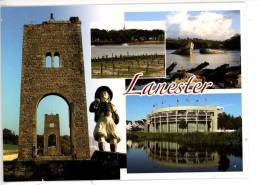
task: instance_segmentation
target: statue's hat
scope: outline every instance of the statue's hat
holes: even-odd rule
[[[100,93],[103,91],[107,91],[110,97],[110,100],[112,100],[113,96],[113,92],[112,91],[109,87],[105,86],[101,86],[96,90],[95,94],[95,98],[100,98]]]

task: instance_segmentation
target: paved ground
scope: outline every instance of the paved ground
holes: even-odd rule
[[[6,161],[11,161],[18,158],[18,153],[14,154],[7,154],[3,156],[3,160]]]

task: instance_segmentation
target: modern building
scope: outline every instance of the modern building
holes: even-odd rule
[[[178,106],[174,107],[165,107],[156,109],[147,115],[147,123],[145,129],[146,132],[162,133],[185,132],[216,132],[218,128],[218,114],[223,112],[223,108],[218,106]]]

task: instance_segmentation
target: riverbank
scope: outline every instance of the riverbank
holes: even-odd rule
[[[183,44],[188,43],[186,42],[192,41],[194,44],[194,49],[208,48],[217,49],[236,50],[241,50],[241,44],[240,42],[241,38],[240,34],[237,34],[225,40],[221,41],[204,39],[196,38],[191,39],[189,38],[176,38],[178,39],[172,38],[166,38],[166,48],[169,49],[177,49],[183,46]]]
[[[242,147],[242,133],[241,131],[237,131],[232,133],[200,133],[196,132],[190,133],[149,133],[141,132],[127,131],[127,140],[135,140],[140,141],[145,140],[166,141],[178,142],[179,143],[183,145],[201,145],[206,146],[213,145],[224,146],[237,145],[241,145]]]
[[[120,30],[107,30],[95,28],[91,28],[91,45],[117,44],[134,43],[138,42],[142,43],[147,42],[153,42],[160,41],[164,42],[165,38],[165,32],[164,30],[156,29],[148,29],[150,30],[142,29],[126,29],[124,28]]]
[[[113,45],[118,46],[136,45],[142,45],[157,44],[165,44],[165,41],[160,41],[152,40],[150,41],[136,41],[125,43],[108,42],[104,42],[102,43],[98,42],[92,43],[91,47],[92,45],[92,47],[95,46],[105,46],[109,45],[109,46]]]
[[[126,77],[131,78],[137,73],[143,73],[144,78],[145,77],[165,77],[165,56],[163,55],[152,55],[130,56],[123,56],[119,56],[109,57],[95,58],[91,60],[92,68],[92,77],[95,78],[119,78]]]

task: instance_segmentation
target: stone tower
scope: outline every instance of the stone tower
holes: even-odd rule
[[[49,115],[45,114],[44,127],[44,146],[43,155],[46,156],[56,156],[61,155],[61,149],[60,134],[59,114],[53,115]]]
[[[81,23],[78,17],[72,17],[67,21],[55,21],[52,16],[51,19],[41,24],[30,25],[24,25],[23,40],[22,69],[20,103],[19,152],[18,160],[32,160],[37,158],[37,134],[36,130],[37,124],[37,108],[40,101],[45,97],[49,95],[58,95],[68,103],[69,111],[71,146],[71,156],[75,159],[89,159],[89,143],[87,117],[85,80],[84,73],[84,68],[81,31]]]

